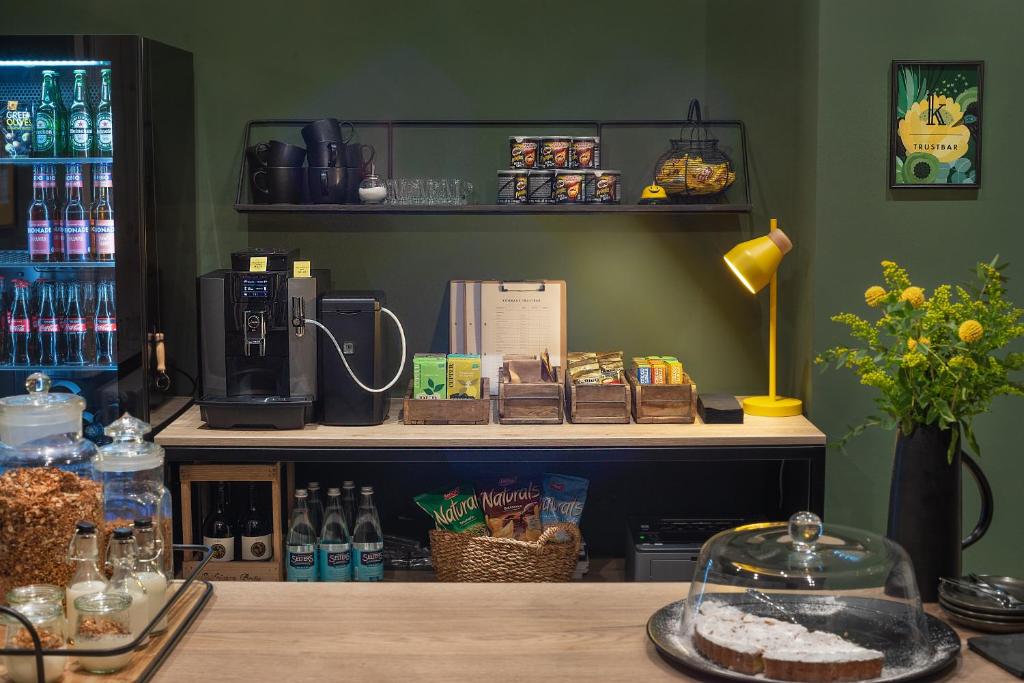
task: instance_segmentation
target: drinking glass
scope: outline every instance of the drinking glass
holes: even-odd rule
[[[397,179],[387,179],[386,182],[387,194],[386,203],[392,205],[399,205],[402,203],[399,194],[399,183]]]
[[[455,179],[456,191],[454,197],[455,202],[460,205],[466,205],[470,203],[474,187],[472,183],[463,179]]]
[[[427,180],[427,188],[428,204],[436,206],[446,205],[448,202],[447,188],[443,179],[431,178]]]

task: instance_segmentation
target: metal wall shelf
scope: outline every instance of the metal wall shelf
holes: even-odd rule
[[[69,365],[65,364],[53,365],[11,365],[6,363],[0,366],[0,372],[52,372],[56,371],[65,372],[87,372],[91,373],[102,372],[116,372],[119,366],[115,365],[98,365],[94,364],[80,365]]]
[[[88,157],[0,157],[0,165],[28,166],[40,164],[55,164],[59,165],[78,164],[109,164],[113,163],[113,157],[93,157]]]
[[[235,209],[241,213],[375,214],[382,215],[436,215],[567,214],[617,214],[648,213],[671,214],[708,213],[749,213],[752,209],[752,204],[680,204],[658,205],[623,204],[510,204],[506,205],[490,204],[450,205],[328,204],[236,204]]]
[[[116,261],[71,261],[65,262],[31,261],[26,250],[0,250],[0,269],[14,268],[25,269],[33,269],[39,272],[46,272],[91,269],[115,269]]]

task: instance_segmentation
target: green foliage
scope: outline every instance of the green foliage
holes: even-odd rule
[[[998,256],[990,263],[979,263],[974,272],[978,282],[975,287],[941,285],[917,308],[900,296],[912,284],[906,271],[893,262],[882,261],[886,292],[876,307],[881,316],[873,323],[849,312],[836,315],[831,320],[846,325],[858,345],[833,347],[816,357],[816,363],[828,367],[851,369],[865,386],[874,387],[881,394],[874,400],[882,414],[870,416],[843,436],[840,446],[872,426],[897,427],[908,434],[918,425],[935,425],[954,431],[948,455],[951,459],[962,439],[973,452],[981,454],[973,430],[973,417],[987,411],[993,398],[1002,395],[1024,396],[1024,386],[1010,376],[1024,367],[1024,353],[1005,352],[1007,345],[1024,335],[1023,311],[1006,300],[1003,271],[1006,264],[998,264]],[[983,330],[979,339],[967,342],[960,334],[960,325],[969,320],[977,321]]]

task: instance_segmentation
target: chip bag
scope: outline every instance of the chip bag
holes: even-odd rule
[[[482,489],[478,494],[491,536],[517,539],[525,541],[535,541],[540,537],[542,530],[540,515],[540,487],[536,482],[528,480],[520,480],[516,477],[502,477],[491,487]]]
[[[474,535],[487,535],[487,527],[472,485],[460,484],[453,487],[415,496],[414,500],[418,506],[434,518],[437,529]]]
[[[589,483],[587,479],[573,476],[554,474],[545,474],[543,478],[543,489],[541,513],[542,523],[544,528],[560,523],[570,523],[578,526],[581,518],[586,498]],[[561,533],[556,534],[556,540],[568,540],[567,534]]]

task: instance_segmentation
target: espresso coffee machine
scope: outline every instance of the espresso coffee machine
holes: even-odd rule
[[[314,403],[317,397],[317,340],[305,323],[307,317],[315,312],[320,280],[327,277],[292,277],[298,250],[249,248],[235,252],[231,255],[231,269],[214,271],[199,278],[200,324],[203,393],[200,402],[203,420],[212,428],[263,426],[285,429],[299,429],[314,418]]]
[[[319,334],[320,377],[322,412],[321,422],[328,425],[361,426],[380,424],[387,418],[390,398],[388,391],[370,391],[358,385],[352,375],[369,387],[379,387],[382,381],[383,365],[382,324],[381,315],[385,300],[384,293],[379,291],[340,291],[325,293],[319,300],[318,320],[332,334],[333,340],[325,334]],[[347,361],[348,369],[339,357],[334,341]]]

